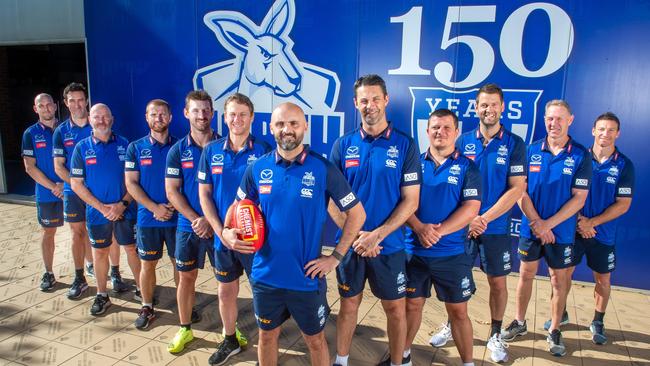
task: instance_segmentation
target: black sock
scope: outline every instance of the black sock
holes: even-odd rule
[[[191,323],[187,324],[183,324],[179,325],[182,327],[180,328],[185,328],[187,330],[191,330]]]
[[[230,343],[237,342],[238,344],[237,336],[236,338],[236,333],[231,334],[233,335],[226,335],[225,337],[225,341]]]
[[[597,321],[604,322],[604,318],[605,314],[604,312],[600,312],[596,310],[594,313],[594,316],[593,321]]]
[[[111,274],[119,274],[119,265],[115,265],[117,266],[111,266]]]
[[[85,280],[84,271],[83,267],[82,269],[75,269],[75,278],[83,280]]]
[[[493,319],[492,318],[491,325],[491,331],[490,336],[492,336],[495,334],[499,334],[501,331],[503,321],[502,320],[500,321]]]

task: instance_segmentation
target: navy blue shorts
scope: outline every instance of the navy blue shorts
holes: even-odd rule
[[[315,335],[321,332],[324,328],[328,317],[330,313],[330,309],[327,302],[326,291],[327,288],[325,280],[321,280],[317,291],[299,291],[276,288],[260,283],[252,283],[253,302],[256,320],[260,329],[269,331],[274,329],[283,324],[289,317],[293,317],[301,331],[307,335]]]
[[[480,259],[480,266],[483,272],[490,276],[504,276],[509,274],[512,269],[512,240],[509,234],[497,234],[493,235],[482,235],[477,238],[469,239],[468,244],[472,253],[473,263],[478,255]]]
[[[63,218],[63,203],[60,201],[56,201],[52,202],[36,202],[37,212],[37,218],[40,225],[47,228],[63,226],[64,223]]]
[[[412,255],[407,265],[408,282],[407,283],[407,298],[431,297],[431,287],[434,286],[438,300],[448,303],[460,303],[468,301],[476,289],[475,284],[473,279],[472,268],[473,261],[472,256],[466,253],[456,255],[443,257],[428,257]]]
[[[616,267],[616,261],[615,246],[605,244],[594,238],[587,239],[576,236],[576,240],[574,248],[574,265],[578,265],[582,261],[582,257],[586,255],[588,267],[594,271],[601,274],[610,273],[614,271]]]
[[[169,257],[174,257],[176,244],[176,227],[143,227],[137,226],[136,231],[136,239],[138,255],[141,260],[150,261],[159,260],[163,254],[163,243],[167,246],[167,252]]]
[[[135,235],[135,220],[122,219],[124,220],[121,220],[98,225],[87,225],[88,232],[91,246],[98,249],[109,247],[112,243],[113,233],[119,245],[128,245],[135,244],[136,240]]]
[[[73,192],[64,192],[63,205],[63,213],[65,221],[73,223],[78,222],[82,222],[86,221],[86,205],[84,201]]]
[[[573,266],[573,249],[574,245],[570,244],[560,244],[558,243],[542,245],[540,239],[532,239],[520,237],[518,251],[519,257],[521,261],[528,262],[536,261],[544,257],[549,268],[556,269],[563,269]]]
[[[215,276],[218,281],[222,283],[228,283],[237,279],[245,272],[250,279],[254,254],[245,254],[225,248],[215,250]]]
[[[402,298],[406,295],[406,284],[407,280],[406,271],[406,255],[404,251],[400,251],[389,255],[379,255],[373,258],[368,258],[362,257],[350,249],[337,268],[337,278],[340,297],[351,297],[355,296],[363,291],[367,279],[371,290],[374,296],[382,300],[394,300]]]
[[[215,266],[214,259],[213,238],[205,239],[201,238],[193,232],[188,232],[177,230],[176,233],[176,239],[175,258],[177,271],[186,272],[194,270],[198,268],[204,268],[206,253],[213,267]]]

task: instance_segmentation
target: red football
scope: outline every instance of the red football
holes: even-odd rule
[[[256,252],[260,249],[264,243],[265,239],[265,223],[261,212],[256,204],[252,201],[248,199],[243,199],[236,204],[232,220],[232,226],[242,230],[243,234],[238,235],[240,240],[252,243]]]

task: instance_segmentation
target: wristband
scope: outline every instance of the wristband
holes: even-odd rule
[[[130,204],[130,202],[126,200],[122,200],[121,203],[126,207],[128,207]]]
[[[331,256],[332,256],[338,260],[340,262],[342,261],[343,257],[343,255],[338,252],[339,251],[333,250],[331,254]]]

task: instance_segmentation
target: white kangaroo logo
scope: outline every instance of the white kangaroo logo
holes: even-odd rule
[[[294,0],[276,0],[259,27],[243,14],[230,11],[215,11],[204,15],[204,23],[212,30],[223,47],[235,56],[235,58],[202,68],[197,71],[194,78],[195,88],[207,90],[214,98],[217,109],[225,97],[237,91],[249,96],[255,105],[255,109],[261,112],[272,112],[273,106],[286,101],[294,102],[310,112],[320,112],[333,111],[336,105],[340,83],[336,73],[299,61],[292,50],[293,42],[288,36],[293,25],[295,13]]]

